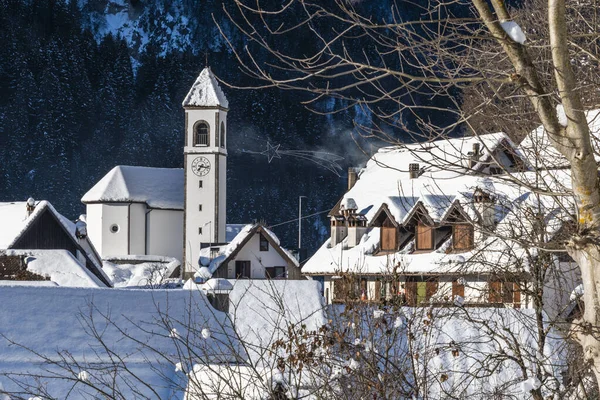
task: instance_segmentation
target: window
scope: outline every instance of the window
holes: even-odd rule
[[[220,144],[221,148],[225,148],[225,127],[224,122],[221,122],[220,133]]]
[[[508,304],[513,303],[514,307],[519,308],[520,306],[520,291],[517,283],[497,280],[494,280],[489,282],[489,303],[503,303]]]
[[[199,211],[202,211],[202,204],[199,204]]]
[[[406,299],[409,306],[417,306],[429,301],[434,296],[438,289],[438,277],[432,277],[427,279],[418,279],[407,280],[405,287],[406,287]]]
[[[194,146],[210,146],[209,126],[205,121],[201,121],[196,124],[195,129]]]
[[[278,266],[280,267],[269,267],[265,268],[266,275],[267,279],[285,279],[286,277],[286,272],[285,267],[284,267]]]
[[[473,227],[469,224],[462,224],[458,225],[453,225],[453,245],[454,249],[459,250],[468,250],[473,249],[474,245],[473,234]]]
[[[250,277],[251,271],[251,266],[250,261],[236,261],[235,265],[236,273],[236,279],[242,279],[247,278],[248,280],[251,276]]]
[[[269,251],[269,243],[265,236],[263,234],[259,234],[260,237],[259,248],[260,251]]]
[[[419,223],[416,228],[416,250],[433,250],[433,228],[423,225]]]
[[[203,188],[203,182],[201,179],[199,182],[199,188]]]

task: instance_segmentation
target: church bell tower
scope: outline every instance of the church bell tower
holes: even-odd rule
[[[182,270],[185,278],[198,269],[200,248],[204,246],[225,242],[226,218],[226,196],[227,122],[228,102],[211,70],[207,66],[199,75],[182,104],[185,111],[185,134],[184,157],[185,190],[184,217],[184,256]]]

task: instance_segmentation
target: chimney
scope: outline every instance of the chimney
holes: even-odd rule
[[[480,231],[480,239],[484,240],[487,236],[495,227],[496,222],[495,219],[495,199],[491,196],[489,192],[485,191],[480,188],[476,188],[473,196],[475,209],[478,217],[478,227]]]
[[[347,235],[347,227],[345,222],[345,218],[341,215],[333,215],[331,218],[331,237],[329,245],[330,248],[335,246],[341,242]]]
[[[476,165],[480,158],[481,154],[481,144],[479,143],[473,143],[472,150],[473,151],[468,153],[469,159],[469,168],[473,168]]]
[[[347,190],[350,190],[354,186],[358,179],[358,173],[360,169],[359,168],[349,167],[348,170],[348,186]]]
[[[26,204],[26,210],[28,218],[31,215],[35,208],[35,201],[34,199],[30,197],[27,201]]]
[[[410,179],[415,179],[419,177],[420,168],[418,163],[410,163],[409,166],[409,175]]]
[[[358,245],[360,242],[367,229],[367,220],[365,216],[361,214],[354,213],[348,220],[347,241],[347,247],[352,248]]]

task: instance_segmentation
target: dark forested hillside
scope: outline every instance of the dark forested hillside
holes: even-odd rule
[[[223,16],[220,1],[122,1],[0,0],[0,123],[0,201],[24,200],[28,197],[50,200],[66,216],[74,218],[85,210],[79,199],[100,178],[116,164],[164,167],[183,167],[182,153],[184,114],[180,102],[207,60],[215,73],[225,80],[247,83],[215,27],[212,18],[220,19],[233,40],[241,41]],[[304,110],[294,92],[235,90],[225,89],[230,104],[228,140],[228,223],[259,221],[275,224],[297,218],[299,195],[305,196],[304,215],[330,209],[345,189],[344,172],[339,176],[313,162],[288,154],[269,162],[266,155],[256,154],[266,150],[268,141],[284,150],[328,151],[343,156],[342,168],[366,160],[354,147],[348,135],[354,117],[369,118],[352,110],[334,117],[314,114]],[[312,250],[322,242],[327,232],[325,214],[304,221],[304,243]],[[129,16],[139,16],[115,37],[107,22],[125,6]],[[297,224],[292,223],[274,228],[286,246],[296,246]]]

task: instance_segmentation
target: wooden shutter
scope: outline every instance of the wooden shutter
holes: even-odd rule
[[[413,281],[407,281],[405,285],[405,291],[407,304],[411,306],[415,306],[416,305],[417,297],[417,282]]]
[[[464,285],[461,284],[456,280],[452,282],[452,300],[458,296],[460,296],[464,298]]]
[[[374,298],[372,298],[376,301],[379,301],[381,297],[381,283],[380,279],[375,281]]]
[[[455,249],[462,249],[467,250],[473,248],[473,226],[466,224],[459,225],[455,225],[453,228],[453,244]]]
[[[520,288],[518,284],[519,283],[514,283],[514,305],[513,303],[514,308],[520,308],[521,306],[521,297]]]
[[[433,296],[434,296],[438,289],[438,279],[434,278],[429,280],[426,283],[426,299],[428,300]]]
[[[416,236],[417,236],[416,240],[417,250],[429,250],[433,249],[433,229],[430,227],[424,225],[418,224],[416,230]]]
[[[489,302],[492,303],[501,303],[502,301],[502,292],[501,294],[502,287],[502,283],[499,281],[490,281],[489,284]]]
[[[397,231],[395,227],[381,226],[381,250],[397,250]]]

